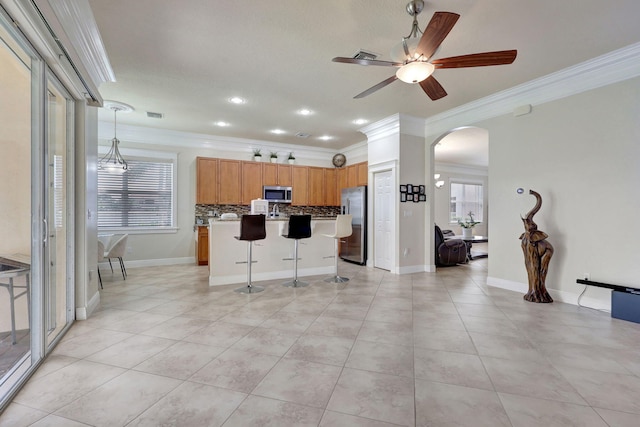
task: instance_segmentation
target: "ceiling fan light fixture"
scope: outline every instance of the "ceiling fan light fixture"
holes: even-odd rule
[[[393,61],[398,62],[404,62],[408,60],[417,59],[420,55],[416,52],[420,39],[419,37],[413,37],[409,38],[406,38],[391,48],[390,55]],[[407,49],[405,52],[405,45],[406,44]]]
[[[415,61],[406,64],[398,69],[396,73],[397,78],[404,82],[412,84],[414,83],[418,83],[426,79],[433,73],[435,68],[434,65],[428,62],[420,61]]]

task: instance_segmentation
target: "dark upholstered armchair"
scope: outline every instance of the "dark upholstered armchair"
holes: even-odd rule
[[[453,239],[445,240],[442,232],[439,226],[435,225],[435,262],[436,266],[450,266],[467,262],[467,252],[466,243],[460,239]]]

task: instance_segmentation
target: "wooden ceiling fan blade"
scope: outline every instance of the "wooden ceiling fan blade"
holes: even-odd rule
[[[374,60],[361,59],[345,57],[336,57],[331,60],[334,62],[344,63],[348,63],[362,65],[388,66],[395,67],[399,67],[403,65],[402,63],[392,62],[388,61]]]
[[[431,57],[449,33],[460,17],[458,14],[449,12],[436,12],[433,16],[422,35],[418,45],[417,52],[423,55],[427,59]]]
[[[398,79],[396,75],[394,75],[385,80],[366,90],[355,96],[354,95],[354,99],[359,99],[365,97],[386,86]]]
[[[447,92],[445,90],[437,80],[432,75],[427,78],[419,83],[421,87],[428,96],[434,101],[447,96]]]
[[[431,61],[437,68],[454,68],[475,67],[510,64],[513,63],[517,55],[517,50],[507,50],[503,51],[487,52],[438,59]]]

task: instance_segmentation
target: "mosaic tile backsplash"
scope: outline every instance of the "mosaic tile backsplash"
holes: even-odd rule
[[[238,216],[250,213],[250,206],[246,205],[219,205],[195,204],[195,223],[197,224],[200,218],[205,224],[210,217],[215,217],[225,213],[236,213]],[[288,216],[294,214],[310,214],[314,217],[334,217],[340,213],[340,207],[336,206],[292,206],[288,204],[284,204],[278,203],[279,213]],[[270,203],[270,209],[273,207]]]

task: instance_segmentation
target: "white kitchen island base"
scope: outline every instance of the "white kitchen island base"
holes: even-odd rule
[[[240,220],[217,220],[209,219],[209,285],[214,286],[243,283],[247,281],[247,243],[233,238],[239,234]],[[293,275],[293,262],[294,240],[282,237],[288,223],[287,219],[266,220],[266,239],[254,242],[253,249],[252,281],[258,281],[278,279],[291,279]],[[300,239],[298,267],[298,277],[318,275],[328,275],[334,273],[334,239],[322,236],[322,234],[332,234],[335,230],[335,219],[315,219],[311,221],[312,235],[309,239]]]

